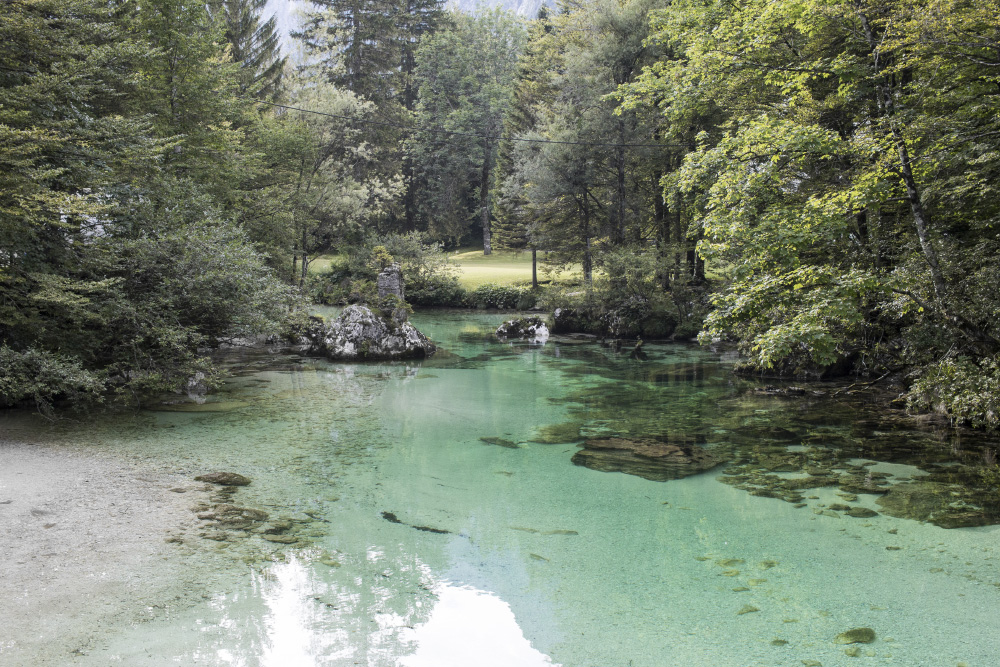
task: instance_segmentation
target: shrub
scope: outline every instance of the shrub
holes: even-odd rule
[[[467,305],[467,293],[459,284],[453,267],[448,265],[446,256],[439,243],[425,243],[420,233],[414,232],[406,235],[396,234],[370,237],[363,246],[347,249],[343,258],[330,265],[329,271],[309,278],[306,291],[313,300],[329,305],[364,302],[372,302],[376,298],[375,283],[378,270],[394,261],[399,262],[403,273],[407,302],[420,306],[448,306],[461,307]]]
[[[507,310],[531,308],[534,304],[534,297],[529,287],[524,287],[487,283],[477,287],[471,294],[470,298],[473,305],[478,308]]]
[[[447,275],[432,275],[421,281],[408,282],[405,287],[407,300],[413,305],[428,307],[465,307],[469,300],[469,294],[459,283],[455,276]]]
[[[930,410],[947,415],[956,423],[965,423],[975,427],[996,428],[1000,423],[1000,355],[976,361],[963,357],[945,359],[927,368],[911,388],[908,395],[908,406],[913,409]]]
[[[103,382],[94,374],[82,368],[78,361],[59,355],[34,349],[18,352],[4,345],[0,350],[0,405],[11,406],[27,401],[33,402],[42,413],[51,412],[52,403],[61,399],[69,399],[80,404],[100,402],[105,388]]]

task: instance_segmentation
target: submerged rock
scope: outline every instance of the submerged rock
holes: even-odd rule
[[[198,518],[204,520],[213,520],[222,525],[233,525],[240,526],[256,522],[266,521],[269,518],[266,512],[252,508],[241,507],[228,504],[218,504],[210,512],[199,514]]]
[[[541,318],[532,316],[533,317],[518,318],[505,322],[497,328],[495,333],[497,337],[503,340],[514,338],[527,340],[531,342],[545,343],[549,336],[549,329],[545,323]]]
[[[251,480],[243,475],[231,472],[215,472],[202,475],[196,476],[194,481],[200,481],[225,486],[246,486],[251,484]]]
[[[598,438],[585,441],[584,448],[571,457],[574,464],[605,472],[623,472],[655,481],[665,481],[682,478],[708,470],[722,462],[714,453],[696,445],[678,445],[647,439]]]
[[[929,522],[944,528],[968,527],[985,525],[991,523],[990,518],[982,508],[967,503],[961,499],[961,487],[935,482],[920,481],[893,485],[885,495],[876,499],[876,503],[882,507],[884,512],[900,518],[907,518]]]
[[[834,641],[835,644],[873,643],[876,638],[876,634],[873,629],[865,627],[861,627],[852,629],[842,633],[838,634]]]
[[[480,437],[479,440],[487,444],[499,446],[507,448],[516,449],[520,448],[518,443],[499,437]]]
[[[568,422],[564,423],[547,425],[538,428],[536,434],[532,437],[531,442],[546,444],[565,444],[577,442],[582,439],[580,431],[581,424],[576,422]]]
[[[853,507],[847,511],[847,515],[856,518],[871,518],[879,515],[877,511],[862,507]]]
[[[391,360],[429,357],[435,353],[436,347],[430,340],[407,321],[399,321],[394,311],[392,319],[365,306],[351,305],[344,309],[340,315],[323,330],[321,337],[313,342],[312,351],[335,360]]]

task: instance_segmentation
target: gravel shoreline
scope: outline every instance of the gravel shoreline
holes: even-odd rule
[[[154,616],[167,602],[176,603],[200,587],[188,577],[195,574],[185,567],[186,555],[194,554],[186,538],[198,522],[191,508],[208,496],[205,486],[180,475],[138,462],[126,462],[104,452],[90,452],[82,448],[0,441],[0,664],[10,667],[72,664],[125,624],[140,622]]]

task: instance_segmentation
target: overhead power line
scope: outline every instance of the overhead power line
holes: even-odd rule
[[[499,140],[500,136],[476,133],[447,130],[438,128],[414,127],[392,122],[366,119],[312,110],[241,96],[235,96],[238,98],[283,109],[345,120],[361,124],[374,125],[397,128],[409,132],[419,132],[484,139]],[[665,149],[670,148],[690,149],[690,145],[682,144],[660,143],[625,143],[568,141],[511,137],[505,137],[510,141],[525,143],[570,145],[598,147],[651,148]]]

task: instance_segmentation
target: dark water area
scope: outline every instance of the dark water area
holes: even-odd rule
[[[694,346],[645,344],[645,362],[580,339],[552,338],[544,344],[501,343],[491,334],[504,315],[460,312],[419,312],[412,321],[441,347],[433,359],[408,363],[338,364],[288,353],[230,352],[225,361],[238,371],[221,390],[201,402],[180,396],[138,414],[107,417],[88,424],[47,424],[29,415],[9,415],[2,420],[8,436],[38,442],[63,442],[169,464],[193,476],[207,470],[233,470],[254,480],[232,493],[231,502],[267,514],[266,521],[247,516],[184,538],[177,553],[218,582],[200,603],[168,604],[145,621],[116,627],[89,656],[75,657],[73,664],[317,665],[658,667],[677,665],[993,665],[1000,661],[1000,637],[993,631],[1000,612],[1000,496],[985,460],[996,440],[925,423],[835,385],[818,385],[792,394],[761,391],[764,383],[732,375],[734,355]],[[868,627],[875,636],[842,634]],[[219,553],[230,566],[219,573]]]

